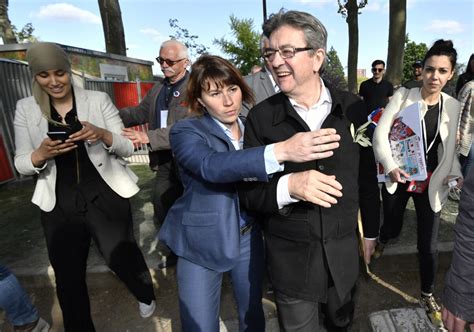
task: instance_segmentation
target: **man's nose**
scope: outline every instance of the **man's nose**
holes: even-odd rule
[[[272,66],[276,68],[280,66],[280,65],[285,63],[285,61],[281,56],[280,52],[278,51],[276,52],[275,53],[273,59],[270,63],[272,64]]]

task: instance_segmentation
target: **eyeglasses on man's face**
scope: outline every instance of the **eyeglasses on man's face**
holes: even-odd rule
[[[178,59],[180,60],[175,60],[165,59],[159,56],[159,57],[156,58],[157,62],[161,65],[164,63],[166,63],[169,67],[173,66],[178,63],[186,59],[187,58]]]
[[[268,48],[264,49],[264,50],[262,55],[265,60],[269,61],[273,61],[277,52],[279,53],[281,58],[283,59],[287,59],[292,58],[296,55],[296,53],[310,50],[314,49],[310,47],[299,48],[291,47],[285,47],[281,49],[276,49]]]
[[[379,72],[379,73],[384,71],[384,69],[382,68],[377,68],[373,67],[372,70],[372,72],[376,73],[374,72]]]

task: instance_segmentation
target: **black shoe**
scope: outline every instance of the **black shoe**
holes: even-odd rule
[[[163,269],[171,267],[176,265],[178,257],[173,253],[170,253],[169,255],[162,259],[162,261],[158,263],[157,267],[159,268],[157,269]]]

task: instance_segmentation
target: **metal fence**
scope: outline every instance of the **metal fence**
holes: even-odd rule
[[[0,154],[2,158],[0,170],[0,183],[16,178],[12,161],[14,153],[14,137],[13,126],[14,112],[17,100],[31,95],[31,76],[28,65],[18,61],[5,59],[0,59],[0,139],[3,143],[0,147]]]
[[[4,181],[5,176],[9,175],[11,170],[12,177],[8,176],[7,180],[13,179],[18,176],[14,170],[12,160],[15,151],[13,126],[14,114],[16,106],[16,102],[21,99],[32,95],[31,82],[32,78],[27,64],[19,61],[4,59],[0,59],[0,142],[4,143],[0,147],[0,155],[3,159],[0,163],[0,183]],[[88,78],[82,75],[74,75],[74,82],[88,90],[101,91],[107,93],[118,109],[138,105],[147,92],[157,82],[126,82],[99,80]],[[148,163],[148,150],[146,145],[135,145],[136,150],[133,157],[128,160],[139,163]],[[136,126],[135,129],[146,131],[148,126]]]

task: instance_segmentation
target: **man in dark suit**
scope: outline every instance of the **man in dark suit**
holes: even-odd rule
[[[244,77],[245,82],[249,85],[253,92],[255,97],[255,104],[257,104],[280,91],[273,77],[265,59],[265,66],[259,71],[248,75]],[[262,54],[263,54],[263,50],[269,47],[269,38],[262,34],[260,44]],[[251,108],[253,106],[243,102],[242,107],[241,115],[246,116]]]
[[[126,127],[144,124],[148,122],[149,128],[147,133],[134,130],[130,128],[125,128],[123,132],[125,136],[131,139],[133,143],[148,144],[151,169],[156,172],[155,183],[153,195],[154,217],[155,223],[161,226],[169,209],[175,201],[182,193],[183,189],[172,156],[169,140],[169,132],[173,124],[187,116],[187,106],[184,102],[186,86],[189,76],[187,68],[190,63],[186,46],[177,40],[167,40],[161,46],[157,60],[165,77],[163,82],[156,83],[137,107],[122,109],[120,115]],[[165,268],[176,264],[176,256],[171,253],[166,259],[159,263],[158,268]]]
[[[352,93],[335,90],[320,78],[320,73],[326,54],[327,32],[322,23],[310,14],[294,11],[273,14],[263,26],[265,35],[269,36],[271,46],[264,50],[264,55],[282,92],[263,101],[252,109],[247,118],[244,142],[244,147],[252,147],[283,141],[297,132],[311,131],[323,128],[334,128],[341,137],[340,144],[332,156],[325,159],[299,164],[289,162],[285,163],[283,172],[274,175],[268,183],[250,183],[241,190],[241,203],[248,208],[263,213],[268,267],[275,294],[280,326],[283,331],[318,331],[320,323],[319,310],[321,306],[325,315],[325,324],[330,331],[347,330],[352,318],[353,309],[352,294],[358,275],[358,251],[357,228],[358,210],[361,209],[366,237],[363,242],[367,254],[365,258],[368,263],[375,246],[379,219],[378,211],[371,209],[371,200],[378,199],[378,190],[373,150],[357,144],[352,132],[365,122],[365,103]]]

